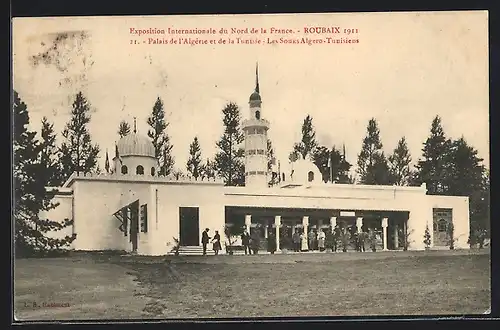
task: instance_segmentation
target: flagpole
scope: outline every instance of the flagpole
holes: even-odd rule
[[[330,182],[333,183],[333,167],[332,154],[332,150],[329,154],[330,171]]]

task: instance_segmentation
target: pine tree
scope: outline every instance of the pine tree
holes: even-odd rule
[[[173,146],[170,142],[170,138],[166,132],[166,130],[169,124],[166,122],[163,101],[158,97],[153,107],[151,115],[147,118],[147,123],[150,127],[148,135],[152,140],[153,145],[155,149],[155,155],[159,162],[160,166],[160,175],[167,176],[172,172],[174,165],[174,159],[171,153]]]
[[[357,167],[357,172],[360,177],[360,183],[372,185],[385,185],[390,184],[389,170],[386,158],[382,150],[383,145],[380,140],[380,132],[376,120],[373,118],[369,120],[367,131],[367,136],[363,139],[362,150],[358,156]]]
[[[307,115],[303,122],[301,130],[302,130],[302,137],[300,142],[294,145],[293,152],[295,152],[299,155],[304,159],[307,157],[311,158],[313,155],[313,153],[317,146],[316,135],[314,127],[312,123],[312,117],[309,115]]]
[[[392,155],[388,158],[391,183],[400,186],[406,186],[411,183],[412,173],[410,166],[411,160],[411,156],[407,144],[405,137],[402,137],[398,142],[397,146],[394,150]]]
[[[189,159],[187,161],[186,167],[188,172],[192,175],[193,178],[197,179],[202,176],[202,166],[203,168],[201,153],[201,148],[197,137],[195,137],[190,145],[189,155]]]
[[[215,157],[215,169],[220,177],[224,180],[226,186],[240,186],[244,185],[245,176],[244,173],[244,149],[240,146],[244,140],[244,135],[241,130],[240,125],[240,108],[234,103],[230,102],[222,109],[223,117],[224,133],[216,144],[219,149]]]
[[[448,175],[449,169],[449,157],[451,149],[451,141],[446,137],[441,124],[441,118],[437,116],[433,119],[431,127],[430,135],[425,142],[422,151],[422,157],[416,166],[417,172],[415,177],[417,186],[422,183],[426,183],[428,194],[432,195],[441,194],[447,194],[447,189],[446,185],[449,181]]]
[[[51,134],[47,134],[49,125],[44,125],[43,133],[45,137],[42,143],[36,140],[36,133],[28,130],[29,116],[26,104],[20,100],[18,93],[14,91],[13,109],[14,123],[13,141],[14,153],[14,197],[15,201],[14,210],[15,231],[14,236],[16,257],[30,256],[37,255],[59,250],[68,245],[74,240],[74,236],[67,236],[61,239],[50,238],[46,233],[56,231],[72,225],[72,220],[68,219],[62,222],[41,219],[40,215],[56,207],[58,203],[53,203],[54,191],[46,191],[51,175],[53,160],[49,152],[55,149],[54,145],[49,143]]]
[[[326,182],[332,181],[336,183],[350,183],[349,172],[351,164],[346,161],[344,155],[334,146],[331,151],[324,146],[317,146],[313,153],[312,158],[313,162],[319,169],[322,174],[323,181]],[[329,157],[332,168],[330,169],[328,165],[329,163]],[[333,175],[333,181],[331,176]]]
[[[82,173],[93,173],[97,168],[97,159],[100,149],[97,144],[92,145],[90,134],[87,126],[90,122],[91,118],[90,111],[90,105],[81,91],[76,96],[75,100],[72,105],[71,115],[71,119],[66,125],[62,133],[64,140],[61,145],[60,152],[60,161],[62,168],[62,175],[65,181],[73,172]]]
[[[431,237],[430,233],[429,228],[427,225],[424,234],[424,240],[423,242],[426,248],[428,249],[430,247],[431,243]]]
[[[447,194],[455,196],[469,196],[470,223],[472,232],[482,229],[489,228],[489,190],[489,180],[487,172],[482,162],[484,160],[477,156],[478,151],[468,145],[465,139],[463,137],[452,142],[449,154],[447,158],[448,163],[447,167],[448,171],[446,179]]]
[[[61,167],[58,159],[59,153],[58,147],[56,145],[56,133],[55,135],[53,124],[49,122],[47,118],[43,116],[42,120],[41,139],[39,147],[40,151],[39,156],[39,162],[44,165],[45,170],[43,174],[44,178],[43,182],[47,182],[47,185],[54,187],[60,186],[64,183],[61,174]]]
[[[121,138],[129,134],[130,134],[130,126],[126,121],[122,120],[119,125],[118,134],[120,137]]]

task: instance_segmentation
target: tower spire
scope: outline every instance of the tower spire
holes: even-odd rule
[[[256,62],[256,84],[255,91],[256,93],[260,93],[259,88],[258,70],[258,62]]]
[[[132,118],[134,119],[134,133],[137,133],[136,121],[136,117]]]

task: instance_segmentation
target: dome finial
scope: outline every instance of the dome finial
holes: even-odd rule
[[[258,72],[258,62],[256,62],[256,84],[255,91],[256,93],[260,93],[259,87]]]
[[[134,133],[137,133],[136,121],[136,117],[133,117],[134,121]]]

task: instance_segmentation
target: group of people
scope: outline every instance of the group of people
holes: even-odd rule
[[[329,249],[333,252],[340,250],[346,253],[348,248],[353,242],[356,251],[362,252],[366,252],[366,243],[369,243],[370,249],[375,253],[377,246],[377,239],[376,232],[371,228],[366,232],[360,232],[356,231],[352,233],[345,227],[340,228],[337,224],[334,229],[325,231],[321,228],[317,231],[311,228],[308,233],[300,232],[297,227],[292,235],[292,244],[294,252],[314,251],[318,251],[322,252]],[[241,235],[241,240],[245,255],[258,254],[261,246],[261,238],[258,231],[254,231],[251,235],[246,228]],[[209,230],[207,227],[202,234],[203,255],[207,255],[207,245],[211,242],[213,245],[213,250],[217,256],[221,248],[221,238],[219,232],[216,230],[213,238],[209,236]],[[267,251],[273,255],[277,250],[275,233],[270,229],[267,236]]]

